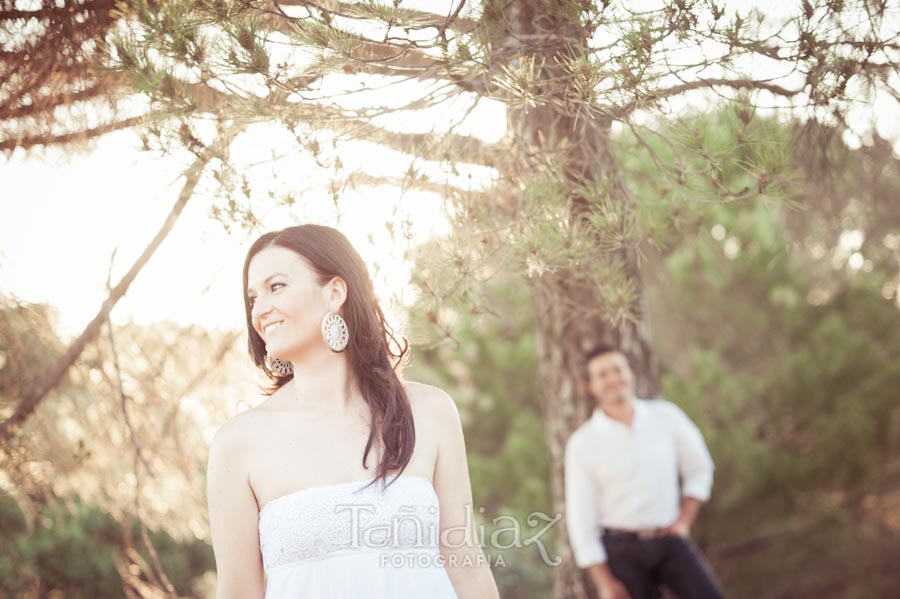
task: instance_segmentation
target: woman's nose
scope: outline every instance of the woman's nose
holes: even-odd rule
[[[251,311],[251,318],[257,319],[266,314],[271,310],[271,304],[265,301],[261,298],[257,298],[254,302]]]

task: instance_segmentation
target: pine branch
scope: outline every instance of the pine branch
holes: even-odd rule
[[[430,55],[418,48],[414,41],[403,44],[373,40],[337,27],[330,22],[327,27],[336,32],[338,36],[352,43],[352,52],[328,47],[350,61],[347,68],[357,72],[390,76],[403,76],[419,79],[434,79],[451,81],[463,90],[488,96],[494,96],[500,93],[500,88],[490,82],[490,78],[481,73],[469,75],[458,69],[452,69],[446,59]],[[295,37],[309,19],[299,20],[282,13],[265,12],[260,19],[272,30]],[[305,6],[310,3],[301,0],[296,0],[296,4]],[[442,19],[436,15],[430,15],[435,19]],[[455,22],[452,14],[449,22]]]
[[[507,151],[496,144],[491,144],[471,136],[450,133],[438,134],[400,133],[373,125],[365,118],[343,114],[335,109],[322,106],[315,109],[319,117],[309,121],[344,134],[354,139],[360,139],[381,145],[409,155],[440,162],[446,161],[476,164],[496,168],[500,170],[506,169],[510,159]]]
[[[679,95],[688,91],[699,89],[707,89],[719,86],[728,87],[735,89],[764,90],[783,97],[792,98],[802,93],[803,90],[790,90],[781,86],[763,81],[758,81],[750,79],[700,79],[671,87],[654,91],[639,100],[635,100],[623,106],[610,111],[609,114],[616,119],[625,119],[637,109],[648,105],[658,100]]]
[[[399,44],[383,41],[378,41],[329,25],[333,30],[350,45],[352,42],[352,50],[343,51],[335,48],[328,49],[337,52],[347,59],[355,62],[370,63],[374,62],[389,66],[405,68],[432,68],[440,64],[437,59],[419,50],[414,43]],[[308,24],[309,19],[295,19],[283,14],[269,12],[262,14],[261,21],[272,31],[276,31],[292,37],[297,37]]]
[[[0,152],[10,151],[18,148],[29,149],[35,146],[43,146],[60,145],[83,141],[100,136],[113,131],[129,128],[153,119],[151,115],[136,116],[89,129],[62,134],[54,134],[50,133],[0,141]]]
[[[469,163],[502,169],[510,160],[507,152],[499,146],[485,142],[474,137],[450,133],[432,134],[401,133],[373,125],[367,117],[344,113],[336,108],[306,101],[302,106],[302,110],[295,114],[298,121],[320,129],[328,129],[353,139],[360,139],[385,146],[403,153],[435,161],[449,161]],[[232,97],[202,84],[192,84],[185,87],[198,110],[215,111],[226,102],[240,102],[240,98]],[[267,105],[278,106],[286,104],[286,98],[293,90],[283,90],[267,98]]]
[[[117,88],[122,80],[120,75],[109,74],[99,78],[87,87],[77,91],[70,90],[52,93],[37,99],[28,105],[18,107],[10,106],[2,118],[7,119],[15,119],[32,116],[52,111],[60,107],[67,107],[75,103],[90,100],[109,93]]]
[[[417,179],[412,181],[407,178],[387,176],[377,176],[361,171],[355,171],[346,178],[347,185],[353,188],[365,187],[389,186],[404,189],[415,189],[434,193],[443,197],[459,193],[465,193],[470,196],[478,196],[486,202],[491,201],[492,194],[484,192],[466,190],[446,182],[439,182],[426,179]]]
[[[61,6],[54,4],[42,4],[38,10],[28,10],[12,9],[0,11],[0,23],[21,20],[27,21],[33,19],[41,20],[45,19],[56,20],[71,20],[77,15],[88,13],[95,13],[99,14],[106,13],[115,6],[115,0],[94,0],[93,2],[82,4],[71,3]]]
[[[439,30],[450,30],[465,33],[474,29],[479,24],[475,20],[458,16],[459,12],[465,3],[461,1],[456,10],[447,17],[442,16],[435,13],[411,9],[402,9],[402,14],[417,25],[402,24],[402,28],[415,29],[435,27]],[[368,17],[360,13],[359,7],[345,2],[330,2],[326,3],[314,0],[280,0],[276,3],[282,6],[296,6],[308,8],[312,7],[339,16],[350,19],[363,19]]]

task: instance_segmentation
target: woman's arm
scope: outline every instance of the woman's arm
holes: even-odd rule
[[[434,479],[434,484],[440,506],[440,549],[446,568],[459,599],[499,599],[499,594],[489,564],[480,546],[475,532],[474,509],[463,432],[457,407],[451,398],[439,389],[431,388],[433,423],[437,438],[437,457]]]
[[[258,519],[259,515],[257,503],[249,482],[249,469],[247,465],[247,454],[239,416],[225,424],[216,434],[211,445],[207,471],[207,494],[212,540],[217,572],[217,582],[216,599],[262,599],[265,593],[263,567],[259,544]]]

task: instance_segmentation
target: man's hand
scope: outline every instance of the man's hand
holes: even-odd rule
[[[695,498],[686,496],[682,499],[680,512],[678,518],[671,524],[658,530],[658,537],[671,536],[675,536],[683,538],[688,538],[690,533],[690,527],[695,520],[702,503],[701,501]]]
[[[690,525],[680,518],[671,524],[658,530],[658,534],[660,537],[669,536],[677,536],[683,538],[688,538],[690,533]]]
[[[626,588],[618,579],[612,578],[599,584],[599,599],[631,599],[631,598]]]
[[[626,588],[613,574],[607,563],[599,563],[588,566],[588,572],[598,592],[598,599],[631,599],[631,598]]]

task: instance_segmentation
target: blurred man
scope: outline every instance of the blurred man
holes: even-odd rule
[[[635,379],[625,355],[612,346],[600,345],[587,354],[587,387],[596,404],[592,417],[575,431],[566,443],[565,460],[566,523],[577,567],[587,568],[601,599],[657,599],[659,584],[664,584],[680,599],[721,599],[723,592],[710,568],[688,535],[702,503],[708,500],[712,486],[713,463],[700,431],[676,405],[660,399],[648,400],[635,398]]]

